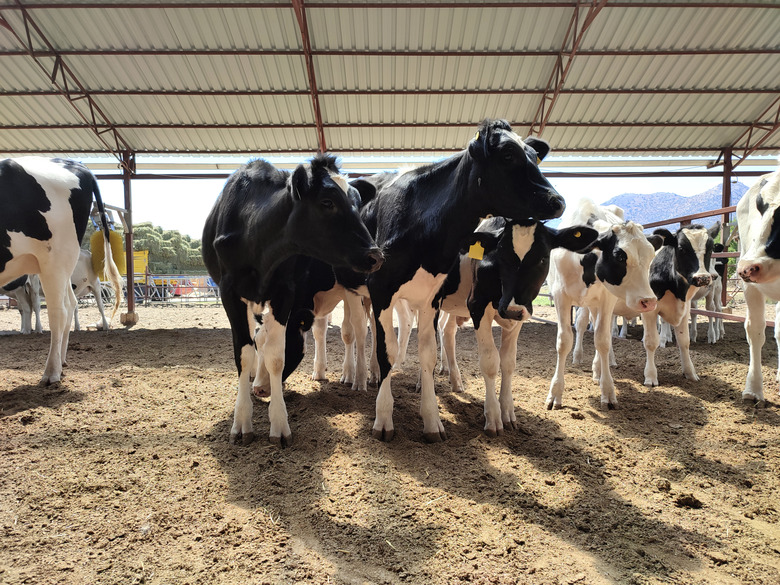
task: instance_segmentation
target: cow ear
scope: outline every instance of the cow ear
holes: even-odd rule
[[[371,183],[363,179],[356,179],[349,184],[359,192],[361,199],[361,207],[376,197],[376,187]]]
[[[481,247],[484,253],[488,253],[496,249],[499,239],[497,235],[487,232],[474,232],[468,237],[464,246],[461,250],[461,254],[469,253],[473,246],[477,246]]]
[[[553,243],[554,247],[560,247],[574,252],[589,251],[592,245],[598,238],[599,234],[596,230],[586,226],[572,226],[558,230],[548,228],[553,234]]]
[[[488,141],[489,137],[487,128],[481,128],[477,132],[473,139],[469,143],[468,150],[471,157],[476,160],[485,160],[488,155]]]
[[[306,169],[303,165],[299,165],[295,170],[292,176],[291,183],[293,199],[301,200],[309,194],[310,188],[310,183],[308,174]]]
[[[544,140],[533,137],[529,137],[524,140],[525,143],[536,151],[538,160],[541,161],[548,155],[550,151],[550,147],[548,143]]]
[[[708,229],[708,232],[711,238],[715,239],[718,235],[720,233],[721,227],[721,221],[719,220]]]
[[[648,242],[652,245],[655,251],[658,251],[662,246],[664,242],[664,238],[662,236],[655,234],[647,236]]]
[[[676,246],[677,242],[676,238],[669,230],[662,228],[654,230],[653,235],[659,235],[663,240],[662,245],[667,245]]]

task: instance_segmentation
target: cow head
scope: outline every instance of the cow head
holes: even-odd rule
[[[530,318],[533,311],[532,304],[547,277],[551,250],[559,247],[574,251],[580,251],[590,246],[598,236],[598,232],[586,226],[574,226],[558,230],[533,220],[507,221],[496,218],[505,225],[499,232],[482,232],[478,229],[471,237],[470,243],[478,242],[485,248],[486,254],[476,273],[477,282],[482,277],[500,281],[500,299],[495,307],[502,318],[524,321]]]
[[[655,309],[657,301],[649,282],[649,270],[654,257],[654,248],[642,231],[642,226],[631,221],[613,224],[598,219],[592,226],[601,234],[592,247],[601,250],[601,255],[595,258],[595,274],[610,292],[624,301],[631,311],[644,312]]]
[[[529,218],[540,220],[560,217],[565,207],[565,202],[539,170],[538,164],[549,153],[550,147],[545,141],[534,138],[523,140],[513,132],[509,124],[502,120],[485,120],[480,126],[474,139],[469,143],[468,152],[474,163],[472,179],[484,197],[485,213],[518,219]]]
[[[689,285],[696,287],[708,286],[712,280],[709,268],[714,244],[713,238],[720,231],[720,221],[708,229],[700,225],[694,225],[682,227],[674,234],[664,229],[656,229],[653,233],[662,237],[664,247],[668,246],[674,258],[674,265],[677,271]],[[666,261],[666,254],[659,253],[658,257],[659,261]]]
[[[780,170],[762,177],[761,181],[753,186],[739,203],[737,210],[737,219],[740,235],[740,259],[737,266],[737,272],[744,281],[759,284],[772,282],[780,278],[780,215]]]
[[[292,174],[288,187],[293,206],[288,222],[289,233],[294,235],[299,253],[313,257],[335,266],[347,267],[360,272],[373,272],[382,265],[384,257],[360,218],[359,210],[363,197],[357,188],[350,185],[344,176],[339,173],[335,157],[328,155],[316,155],[308,168],[300,164]]]

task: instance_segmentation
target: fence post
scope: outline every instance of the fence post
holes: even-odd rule
[[[723,150],[723,175],[722,198],[721,204],[723,209],[732,205],[731,200],[731,194],[732,160],[732,151],[730,147]],[[725,244],[730,235],[729,220],[730,213],[724,213],[722,221],[721,242]],[[722,285],[721,298],[721,302],[724,307],[727,303],[728,259]],[[728,251],[724,246],[724,251]]]

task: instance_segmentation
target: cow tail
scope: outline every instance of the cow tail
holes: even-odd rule
[[[104,235],[104,246],[103,273],[108,276],[114,290],[115,296],[115,301],[113,311],[109,320],[109,328],[113,320],[122,299],[122,279],[113,257],[110,239],[110,229],[107,216],[100,192],[95,179],[93,192],[100,216],[101,224]]]

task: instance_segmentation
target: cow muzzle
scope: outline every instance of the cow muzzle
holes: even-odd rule
[[[513,320],[523,322],[531,318],[531,311],[524,306],[512,305],[513,306],[499,308],[498,314],[502,319]]]
[[[739,262],[737,271],[740,278],[745,282],[758,282],[762,273],[760,264],[756,263],[747,263]]]
[[[643,313],[646,312],[651,311],[655,309],[657,305],[657,300],[654,296],[653,298],[646,298],[638,300],[638,310]]]
[[[711,276],[708,274],[700,274],[694,275],[691,279],[691,285],[697,287],[702,287],[709,286],[712,280]]]
[[[378,270],[384,264],[385,256],[379,248],[371,248],[365,256],[362,264],[361,271],[368,273],[372,273]]]

